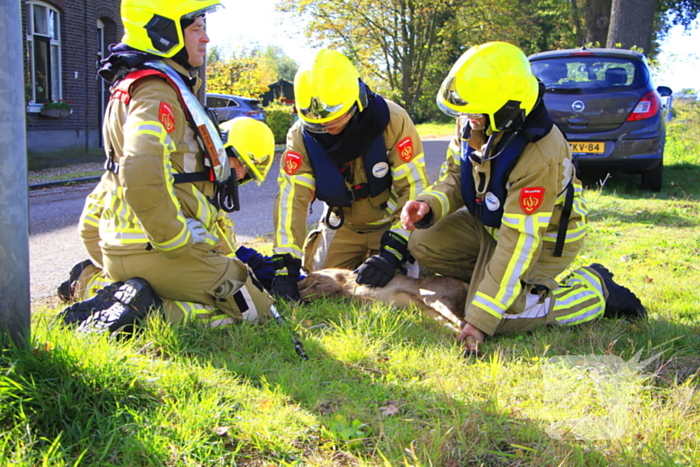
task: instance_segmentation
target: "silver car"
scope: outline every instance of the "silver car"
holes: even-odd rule
[[[672,90],[664,86],[654,87],[647,61],[643,53],[622,49],[591,49],[581,48],[542,52],[529,56],[534,74],[546,85],[545,104],[553,120],[567,136],[573,153],[578,159],[581,170],[585,169],[612,171],[616,170],[641,174],[641,188],[653,191],[661,191],[663,175],[663,155],[666,135],[665,122],[666,109],[660,97],[672,95]]]
[[[233,95],[207,93],[206,98],[207,106],[215,111],[218,118],[219,122],[224,122],[240,116],[250,117],[264,122],[266,119],[266,113],[260,104],[260,100],[256,99]]]

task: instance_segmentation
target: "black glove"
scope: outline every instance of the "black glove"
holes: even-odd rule
[[[238,258],[249,266],[257,279],[267,291],[271,290],[275,272],[271,257],[262,255],[254,249],[240,246],[235,253]]]
[[[384,287],[394,276],[396,270],[408,256],[408,240],[399,234],[391,231],[387,231],[382,235],[380,253],[369,258],[355,270],[357,274],[356,282],[374,287]]]
[[[282,298],[293,300],[300,301],[301,299],[298,287],[298,283],[300,276],[301,260],[293,257],[289,254],[278,254],[272,256],[272,261],[275,272],[275,276],[272,283],[272,292]]]

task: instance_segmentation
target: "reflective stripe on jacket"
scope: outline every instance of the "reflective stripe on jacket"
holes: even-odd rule
[[[391,188],[374,198],[367,198],[353,202],[350,207],[343,208],[345,222],[344,227],[358,231],[373,230],[388,224],[394,229],[400,229],[399,215],[404,204],[408,199],[414,199],[428,184],[422,143],[413,123],[405,110],[393,102],[386,100],[390,113],[390,120],[383,137],[391,178]],[[315,172],[304,144],[301,124],[297,121],[287,133],[287,146],[281,160],[278,181],[279,188],[274,207],[274,254],[288,253],[298,258],[302,257],[302,247],[306,238],[308,209],[314,197],[320,175]],[[364,159],[359,157],[350,163],[351,180],[344,180],[343,185],[346,190],[354,186],[369,182]]]
[[[504,182],[506,192],[504,200],[492,199],[493,205],[499,204],[503,211],[500,227],[484,227],[497,241],[496,249],[487,267],[488,271],[480,283],[470,285],[478,288],[474,301],[467,305],[467,314],[471,316],[489,315],[490,319],[481,320],[493,323],[500,320],[521,291],[524,284],[541,284],[553,290],[558,285],[553,278],[531,277],[538,261],[565,262],[571,259],[552,258],[551,253],[544,254],[543,249],[546,241],[552,249],[557,237],[567,186],[573,183],[574,191],[573,208],[568,223],[565,244],[581,241],[586,234],[588,209],[584,199],[582,186],[576,175],[568,143],[556,125],[548,134],[535,142],[527,144]],[[434,223],[466,204],[462,191],[462,174],[469,174],[468,184],[478,186],[482,179],[488,187],[494,163],[497,159],[480,163],[471,158],[464,158],[458,163],[449,155],[462,146],[462,131],[457,131],[448,151],[448,159],[439,181],[417,198],[430,205]],[[493,331],[495,325],[482,331],[489,333]],[[464,164],[469,170],[460,168]]]
[[[218,211],[208,200],[214,193],[214,184],[208,181],[174,184],[173,174],[206,171],[205,159],[192,125],[188,120],[177,91],[168,80],[158,76],[149,76],[138,80],[130,86],[128,103],[118,98],[111,99],[106,110],[103,131],[106,154],[118,167],[117,173],[107,172],[101,182],[105,189],[104,208],[99,224],[102,249],[112,254],[132,254],[136,251],[154,248],[171,258],[182,257],[192,247],[192,238],[186,223],[187,218],[198,219],[212,235],[205,239],[212,246],[216,244],[215,227]],[[183,76],[188,72],[171,60],[165,62]]]

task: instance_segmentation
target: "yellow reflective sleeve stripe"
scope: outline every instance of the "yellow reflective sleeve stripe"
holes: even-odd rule
[[[574,198],[572,208],[572,213],[576,213],[580,219],[575,222],[573,227],[570,225],[566,232],[565,243],[574,242],[583,239],[587,232],[588,208],[585,200],[582,195],[583,191],[582,187],[580,183],[576,183],[574,186]],[[544,240],[548,242],[556,242],[557,236],[557,232],[551,232],[546,234]],[[560,205],[565,201],[565,192],[557,199],[557,204]]]
[[[576,311],[570,314],[557,317],[557,322],[562,325],[571,325],[578,324],[592,320],[603,314],[605,301],[602,286],[598,277],[590,273],[584,269],[579,269],[573,273],[571,277],[567,281],[568,287],[561,287],[553,291],[555,299],[554,312],[571,308],[577,308]],[[581,306],[588,302],[588,306]]]
[[[89,225],[93,227],[99,227],[99,217],[97,217],[93,214],[89,213],[90,214],[86,214],[83,218],[83,223]]]
[[[388,216],[376,221],[372,222],[368,222],[367,225],[377,226],[382,225],[390,221],[392,217]]]
[[[214,206],[209,201],[205,195],[198,189],[196,188],[194,184],[190,184],[190,189],[193,197],[195,197],[197,201],[197,211],[196,216],[202,223],[202,224],[208,228],[215,223],[218,216],[218,214]]]
[[[497,302],[502,304],[504,310],[510,306],[520,292],[521,288],[520,279],[531,264],[533,256],[540,242],[540,229],[547,226],[552,214],[543,213],[527,216],[518,214],[508,213],[502,217],[502,224],[518,232],[518,237],[511,256],[499,285],[499,290],[495,298]]]
[[[425,164],[424,155],[421,153],[409,162],[398,166],[392,169],[392,178],[395,183],[407,177],[408,187],[408,199],[414,199],[428,184],[427,175],[425,171]],[[396,194],[392,189],[392,194],[396,195]]]
[[[189,242],[191,238],[191,234],[185,223],[182,229],[178,235],[170,241],[161,243],[152,242],[153,245],[160,250],[165,251],[170,251],[174,250],[183,246]]]
[[[436,220],[443,217],[445,213],[449,212],[450,204],[449,200],[445,194],[439,191],[428,188],[428,189],[422,192],[420,196],[426,195],[436,199],[440,206],[442,212],[437,215],[439,213],[435,213],[436,217]]]
[[[500,303],[495,302],[494,299],[485,294],[481,292],[477,292],[473,300],[471,305],[475,306],[487,312],[498,319],[502,319],[505,312],[505,310]]]
[[[315,178],[309,176],[303,175],[298,176],[293,176],[289,177],[295,185],[299,185],[307,187],[311,190],[315,190]]]
[[[461,166],[461,147],[456,153],[452,143],[448,147],[445,160],[441,165],[438,177],[438,181],[443,181],[447,177],[449,170],[450,164],[454,164],[457,168]]]
[[[275,252],[281,254],[288,253],[297,258],[302,257],[302,251],[301,246],[296,245],[293,233],[294,215],[294,200],[296,191],[298,186],[302,186],[315,191],[315,179],[309,175],[291,176],[281,170],[278,182],[280,188],[279,197],[279,208],[277,212],[278,217],[277,221],[276,244]]]
[[[102,188],[98,193],[94,192],[88,196],[83,214],[82,221],[83,223],[93,227],[99,227],[99,221],[102,215],[104,208],[104,204],[106,197],[106,192]]]

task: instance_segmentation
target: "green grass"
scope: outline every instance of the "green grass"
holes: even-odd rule
[[[455,129],[455,125],[453,121],[448,123],[427,123],[417,124],[416,127],[418,134],[423,138],[427,137],[444,136],[453,136]]]
[[[28,171],[34,171],[57,167],[63,167],[76,164],[90,162],[100,162],[104,161],[104,151],[98,148],[87,151],[84,149],[64,150],[38,153],[32,152],[28,153]]]
[[[700,117],[679,117],[669,125],[666,181],[660,194],[637,190],[637,177],[614,176],[601,183],[592,182],[586,194],[592,213],[587,244],[573,267],[597,261],[609,266],[620,283],[635,291],[649,309],[649,322],[601,321],[570,328],[547,328],[528,335],[493,337],[484,344],[484,357],[464,359],[451,331],[417,312],[380,305],[351,305],[327,299],[307,306],[278,306],[303,342],[310,360],[302,362],[295,353],[288,331],[274,323],[210,330],[195,325],[171,330],[154,315],[133,340],[112,340],[101,336],[79,335],[53,325],[54,309],[33,310],[32,351],[8,350],[0,355],[0,465],[35,466],[513,466],[700,466],[700,391],[698,385],[700,362],[700,201]]]
[[[66,178],[75,179],[90,177],[101,176],[104,172],[104,170],[97,170],[95,171],[82,171],[72,172],[68,175],[64,174],[48,176],[41,176],[41,177],[30,174],[28,176],[28,183],[31,185],[37,183],[43,183],[57,181],[62,181],[68,179]]]

